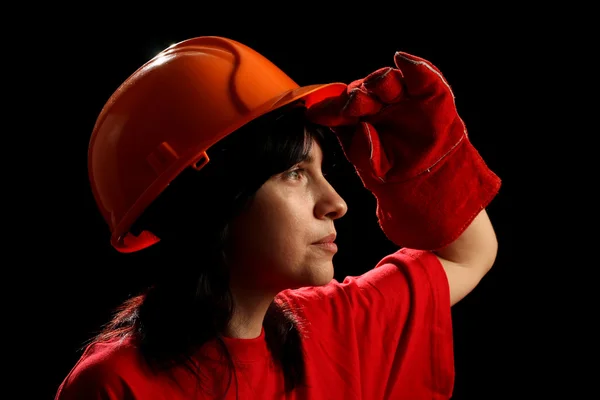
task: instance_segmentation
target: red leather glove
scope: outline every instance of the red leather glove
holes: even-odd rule
[[[436,250],[456,240],[480,211],[488,205],[498,192],[502,182],[487,166],[469,140],[465,125],[457,113],[452,91],[441,72],[427,60],[399,51],[394,58],[396,68],[382,68],[359,80],[352,82],[345,93],[314,105],[307,110],[307,117],[314,122],[332,128],[339,140],[347,158],[355,167],[365,187],[373,193],[377,200],[377,214],[380,225],[388,238],[399,246],[427,250]]]

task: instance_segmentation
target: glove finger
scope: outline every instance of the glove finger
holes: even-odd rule
[[[391,163],[387,156],[379,134],[373,125],[367,122],[363,122],[357,129],[356,135],[364,138],[369,141],[370,147],[369,145],[370,152],[368,156],[371,175],[382,182],[387,173],[391,168]]]
[[[416,96],[445,91],[451,91],[450,87],[439,69],[425,59],[402,52],[396,52],[394,59],[396,65],[403,75],[405,88],[410,96]]]
[[[359,79],[350,83],[347,87],[347,94],[348,96],[346,104],[343,105],[341,112],[347,119],[356,121],[356,118],[373,115],[377,113],[384,106],[365,90],[364,83],[364,79]]]
[[[342,111],[350,99],[346,90],[345,92],[338,96],[326,99],[313,105],[306,110],[306,116],[311,122],[328,127],[336,127],[356,124],[358,121],[358,117],[346,116]]]
[[[371,130],[363,128],[363,125],[368,123],[360,123],[352,128],[352,134],[342,134],[336,131],[336,134],[348,159],[359,173],[360,177],[366,174],[371,175],[370,157],[372,144],[369,134]]]
[[[349,97],[347,102],[342,109],[342,114],[347,117],[356,118],[364,117],[374,115],[382,109],[384,105],[373,96],[369,94],[362,84],[362,86],[351,89],[348,94]]]
[[[345,131],[334,130],[347,158],[355,167],[364,180],[367,176],[381,181],[391,167],[391,163],[388,159],[383,147],[378,133],[373,125],[367,122],[362,122],[352,128],[350,127],[344,127]]]
[[[388,67],[374,72],[365,78],[363,85],[369,93],[375,96],[384,104],[391,104],[396,102],[401,98],[404,91],[403,75],[401,71],[397,69]]]
[[[360,79],[356,80],[347,85],[347,89],[346,92],[349,93],[353,90],[361,87],[364,81],[364,79]]]

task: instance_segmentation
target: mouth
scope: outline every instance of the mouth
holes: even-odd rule
[[[334,242],[336,238],[336,235],[337,234],[333,233],[329,235],[324,237],[316,242],[312,243],[312,245],[323,250],[328,252],[335,253],[339,250],[337,246]]]

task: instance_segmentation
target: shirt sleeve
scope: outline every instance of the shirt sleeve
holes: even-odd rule
[[[448,399],[452,394],[454,378],[454,360],[449,285],[441,263],[433,253],[404,248],[382,259],[375,268],[358,277],[348,277],[341,283],[334,281],[324,287],[304,288],[282,293],[284,299],[305,323],[308,351],[323,352],[322,356],[339,365],[353,365],[354,378],[359,380],[360,390],[366,398],[415,398]]]
[[[55,396],[55,400],[74,400],[79,399],[102,400],[134,400],[137,398],[133,393],[130,386],[127,382],[119,373],[119,368],[109,359],[110,357],[101,353],[95,353],[89,347],[61,384]]]

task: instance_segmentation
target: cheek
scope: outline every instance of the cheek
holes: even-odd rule
[[[255,252],[257,257],[263,259],[256,261],[263,262],[270,270],[274,269],[278,270],[292,268],[304,250],[302,244],[304,239],[302,229],[305,225],[302,220],[287,210],[273,208],[262,214],[260,219],[256,221],[255,230],[251,242],[254,248],[249,250]]]
[[[257,205],[251,209],[249,213],[240,218],[233,227],[232,232],[234,245],[233,249],[237,264],[243,264],[243,268],[248,268],[255,272],[262,270],[269,271],[285,269],[298,262],[297,258],[301,257],[302,245],[304,239],[302,229],[306,223],[289,209],[271,204],[271,207],[261,207]]]

